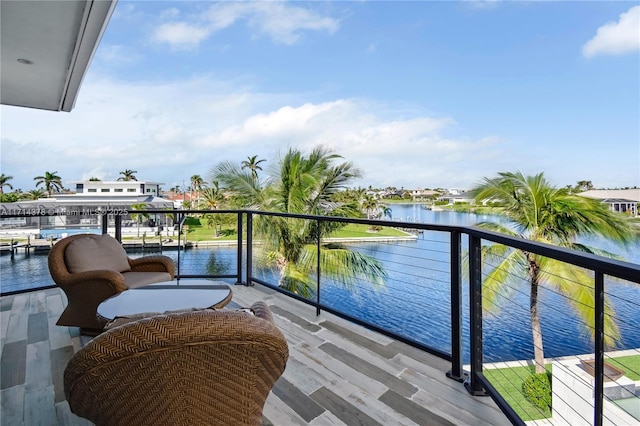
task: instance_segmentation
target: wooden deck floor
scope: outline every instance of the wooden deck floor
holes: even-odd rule
[[[316,316],[315,309],[260,286],[253,287],[235,286],[232,306],[248,306],[256,300],[266,300],[289,343],[290,355],[286,370],[272,391],[265,406],[263,423],[267,425],[505,425],[511,424],[488,397],[470,397],[462,384],[446,378],[447,362],[326,313]],[[89,338],[80,335],[77,328],[56,326],[55,322],[64,307],[65,296],[58,288],[0,298],[1,356],[0,385],[0,425],[91,425],[87,421],[72,414],[64,397],[62,386],[62,373],[68,360]]]

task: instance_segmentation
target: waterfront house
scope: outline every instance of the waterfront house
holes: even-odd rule
[[[431,199],[437,197],[441,193],[438,191],[423,189],[415,189],[410,191],[411,196],[414,201],[419,200],[423,201],[427,199]]]
[[[166,193],[161,194],[161,197],[172,202],[175,209],[181,209],[185,207],[185,205],[190,206],[193,200],[197,200],[198,196],[196,193],[195,197],[191,191],[187,191],[180,193],[171,191]]]
[[[468,191],[457,189],[450,189],[444,194],[443,194],[437,198],[437,201],[445,201],[451,205],[458,203],[474,204],[474,196]]]
[[[106,181],[85,180],[81,181],[71,181],[69,183],[75,186],[75,196],[105,196],[116,195],[120,196],[124,195],[131,196],[158,196],[160,192],[160,186],[162,183],[156,182],[135,180],[123,181]]]
[[[632,216],[639,216],[638,206],[640,203],[640,188],[634,188],[632,189],[595,190],[590,190],[580,193],[579,195],[589,198],[597,199],[608,205],[611,211],[627,213]]]
[[[11,203],[0,203],[0,213],[5,217],[0,217],[0,229],[10,229],[15,234],[31,234],[37,238],[48,236],[53,232],[57,235],[75,229],[99,229],[102,224],[101,216],[105,214],[118,214],[125,227],[132,226],[136,221],[134,217],[136,208],[143,205],[145,209],[156,209],[165,210],[174,208],[174,202],[158,196],[161,183],[148,181],[71,181],[76,193],[55,193],[48,197],[35,200],[27,200]],[[158,226],[172,226],[174,223],[165,223],[169,218],[163,215],[161,220],[155,217],[144,217],[143,225],[146,231],[155,232]],[[32,216],[18,219],[6,217],[14,213],[26,213]],[[46,212],[50,216],[38,216]]]

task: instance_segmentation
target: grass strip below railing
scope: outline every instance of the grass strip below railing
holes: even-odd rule
[[[535,366],[521,366],[516,367],[489,369],[484,369],[483,374],[487,378],[509,405],[513,408],[523,421],[539,420],[547,418],[551,418],[552,414],[551,410],[542,410],[527,400],[522,391],[522,386],[525,379],[530,375],[534,373]],[[634,381],[640,381],[640,355],[631,355],[612,358],[606,358],[606,362],[619,368],[625,372],[625,376]],[[547,373],[551,376],[552,368],[552,364],[546,364]],[[553,390],[553,382],[551,386]]]
[[[395,228],[385,227],[381,227],[374,230],[369,226],[360,224],[349,224],[329,236],[331,238],[358,238],[395,237],[405,237],[409,235],[408,233]],[[189,226],[184,229],[187,241],[195,242],[208,241],[233,241],[237,240],[237,232],[235,228],[223,228],[217,232],[217,236],[213,229],[201,224],[196,224],[196,221],[192,220]],[[165,239],[168,238],[165,232],[161,232],[161,236],[150,235],[146,235],[145,238],[148,242],[152,242],[161,238]],[[123,236],[123,240],[128,240],[141,239],[142,235],[139,237],[136,235]],[[177,240],[177,232],[170,238]],[[186,238],[183,234],[182,239]]]
[[[522,390],[522,386],[525,379],[535,372],[535,366],[521,366],[517,367],[490,369],[484,369],[483,374],[491,383],[508,404],[513,408],[523,421],[538,420],[552,417],[551,409],[542,410],[526,399]],[[547,364],[546,368],[549,375],[551,374],[551,364]]]
[[[629,355],[631,356],[626,356],[611,358],[606,357],[605,361],[610,364],[615,366],[625,372],[625,376],[634,381],[640,381],[640,355]]]

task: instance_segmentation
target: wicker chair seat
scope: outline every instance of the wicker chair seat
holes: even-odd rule
[[[73,412],[99,425],[261,425],[263,406],[272,387],[284,371],[288,357],[288,347],[285,338],[275,324],[266,303],[258,302],[251,307],[256,314],[233,310],[204,310],[161,315],[126,323],[106,331],[94,339],[73,356],[64,372],[65,395]]]

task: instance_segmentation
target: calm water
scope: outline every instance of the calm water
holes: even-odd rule
[[[394,331],[404,333],[413,339],[448,353],[451,349],[449,322],[450,320],[448,235],[428,231],[415,241],[401,244],[369,243],[352,245],[351,248],[376,257],[383,263],[388,275],[384,288],[376,292],[365,285],[353,293],[329,282],[321,282],[321,296],[323,303]],[[528,311],[528,290],[525,285],[515,289],[499,308],[485,317],[483,327],[485,360],[491,361],[533,358]],[[546,356],[551,357],[593,352],[592,344],[569,302],[555,291],[545,290],[540,293],[542,323]],[[622,338],[617,345],[618,349],[640,348],[640,291],[639,287],[617,283],[607,283],[607,293],[613,304]],[[21,253],[12,260],[9,255],[0,258],[0,283],[4,292],[53,284],[49,276],[46,263],[46,254],[26,256]],[[180,253],[181,273],[186,274],[214,274],[233,273],[236,263],[236,247],[223,247],[214,249],[195,249]],[[391,205],[393,220],[453,225],[472,225],[480,221],[500,221],[498,217],[460,213],[429,211],[418,205]],[[584,241],[589,244],[617,253],[633,263],[640,263],[640,244],[626,251],[607,241]],[[277,282],[274,273],[255,270],[254,275],[271,282]],[[468,294],[463,284],[463,312],[468,312]],[[463,327],[463,343],[468,354],[468,327]],[[177,260],[177,251],[163,252]],[[469,322],[465,315],[464,324]],[[143,253],[131,254],[137,257]]]

